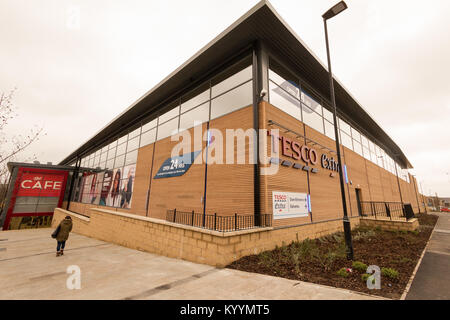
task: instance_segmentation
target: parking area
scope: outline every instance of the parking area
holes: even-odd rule
[[[56,241],[50,237],[52,229],[33,229],[35,230],[0,231],[0,299],[164,299],[217,299],[240,300],[277,299],[375,299],[373,297],[344,290],[308,283],[227,269],[220,269],[205,265],[165,257],[130,249],[71,233],[63,256],[55,257]],[[81,289],[67,289],[67,279],[74,274],[66,273],[70,266],[79,267],[80,272]]]

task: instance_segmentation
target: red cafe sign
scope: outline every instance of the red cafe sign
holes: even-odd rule
[[[55,197],[59,196],[63,186],[64,179],[64,175],[59,175],[36,173],[24,173],[21,178],[18,190],[17,196],[32,196],[51,197]]]

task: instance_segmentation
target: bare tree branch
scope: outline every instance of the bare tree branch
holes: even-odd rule
[[[21,142],[17,141],[14,147],[14,148],[9,154],[5,155],[0,154],[0,164],[4,163],[4,162],[13,157],[25,149],[35,141],[40,139],[39,138],[43,130],[42,128],[41,128],[31,136],[27,136],[27,140]]]
[[[0,166],[4,166],[8,160],[14,159],[19,154],[31,145],[31,144],[39,139],[43,132],[43,128],[38,128],[35,130],[31,130],[29,134],[24,137],[20,135],[18,136],[9,136],[5,134],[5,129],[11,119],[18,117],[13,104],[13,98],[17,89],[15,88],[8,93],[0,93],[0,147],[7,150],[0,150]]]

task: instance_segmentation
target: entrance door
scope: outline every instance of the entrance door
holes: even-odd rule
[[[355,189],[356,195],[356,197],[358,209],[359,216],[362,216],[362,207],[361,203],[362,199],[362,194],[361,189]]]

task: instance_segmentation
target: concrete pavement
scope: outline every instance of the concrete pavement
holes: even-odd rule
[[[450,299],[450,276],[449,272],[450,268],[450,213],[439,214],[439,219],[436,225],[431,238],[420,265],[415,276],[410,289],[406,296],[406,300],[446,300]]]
[[[290,299],[377,299],[373,297],[341,289],[229,269],[218,269],[210,266],[164,257],[111,244],[72,233],[67,243],[64,256],[55,258],[56,241],[50,237],[52,229],[36,229],[34,230],[4,231],[0,233],[0,299],[176,299],[217,299],[240,300]],[[68,275],[67,268],[72,265],[80,266],[81,274],[81,290],[68,290],[66,284]]]

